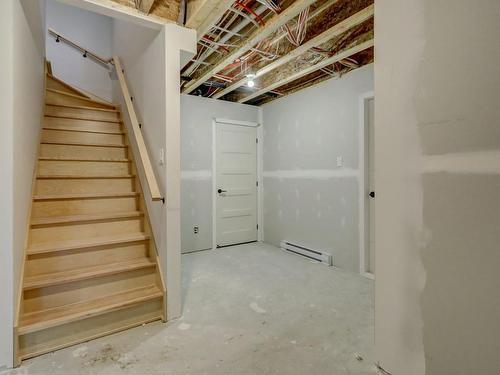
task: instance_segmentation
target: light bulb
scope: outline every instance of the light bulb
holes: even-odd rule
[[[253,80],[249,80],[247,83],[248,87],[252,88],[252,86],[253,88],[255,84]]]

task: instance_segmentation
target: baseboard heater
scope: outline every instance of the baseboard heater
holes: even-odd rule
[[[285,251],[293,253],[322,263],[328,266],[333,266],[333,258],[331,254],[325,251],[312,249],[302,245],[296,244],[284,240],[280,242],[280,247]]]

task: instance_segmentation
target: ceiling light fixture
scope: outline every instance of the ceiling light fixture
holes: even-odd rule
[[[255,86],[254,78],[257,76],[254,74],[247,74],[246,76],[248,80],[247,82],[247,86],[251,88]]]

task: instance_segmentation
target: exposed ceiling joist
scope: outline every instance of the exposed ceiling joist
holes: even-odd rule
[[[146,14],[149,14],[155,0],[135,0],[135,4],[137,9]]]
[[[261,76],[287,63],[301,55],[310,49],[318,46],[356,26],[369,19],[374,16],[374,5],[372,4],[357,13],[333,26],[329,29],[320,34],[301,45],[280,58],[272,62],[255,72],[256,77]],[[213,98],[219,98],[240,87],[246,84],[248,78],[242,78],[213,96]]]
[[[210,31],[210,30],[230,7],[233,4],[234,0],[187,0],[186,27],[196,29],[198,41],[199,40]]]
[[[271,35],[276,30],[298,15],[303,10],[315,2],[317,0],[296,0],[293,4],[288,7],[281,13],[273,17],[260,28],[255,31],[240,47],[225,55],[216,62],[214,66],[206,70],[201,74],[186,85],[181,92],[185,93],[190,93],[214,75],[236,60],[239,57],[253,48],[257,44]]]
[[[313,72],[326,67],[342,60],[371,47],[374,45],[374,40],[371,39],[356,46],[343,51],[329,58],[323,60],[316,64],[306,68],[271,84],[251,94],[239,99],[238,102],[241,103],[247,102],[255,98],[293,81],[309,74]]]

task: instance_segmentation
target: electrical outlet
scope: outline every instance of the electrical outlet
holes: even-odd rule
[[[199,227],[198,226],[194,226],[193,229],[194,234],[198,234],[199,232]]]
[[[341,156],[337,156],[336,161],[337,168],[338,167],[342,167],[343,165],[343,157]]]

